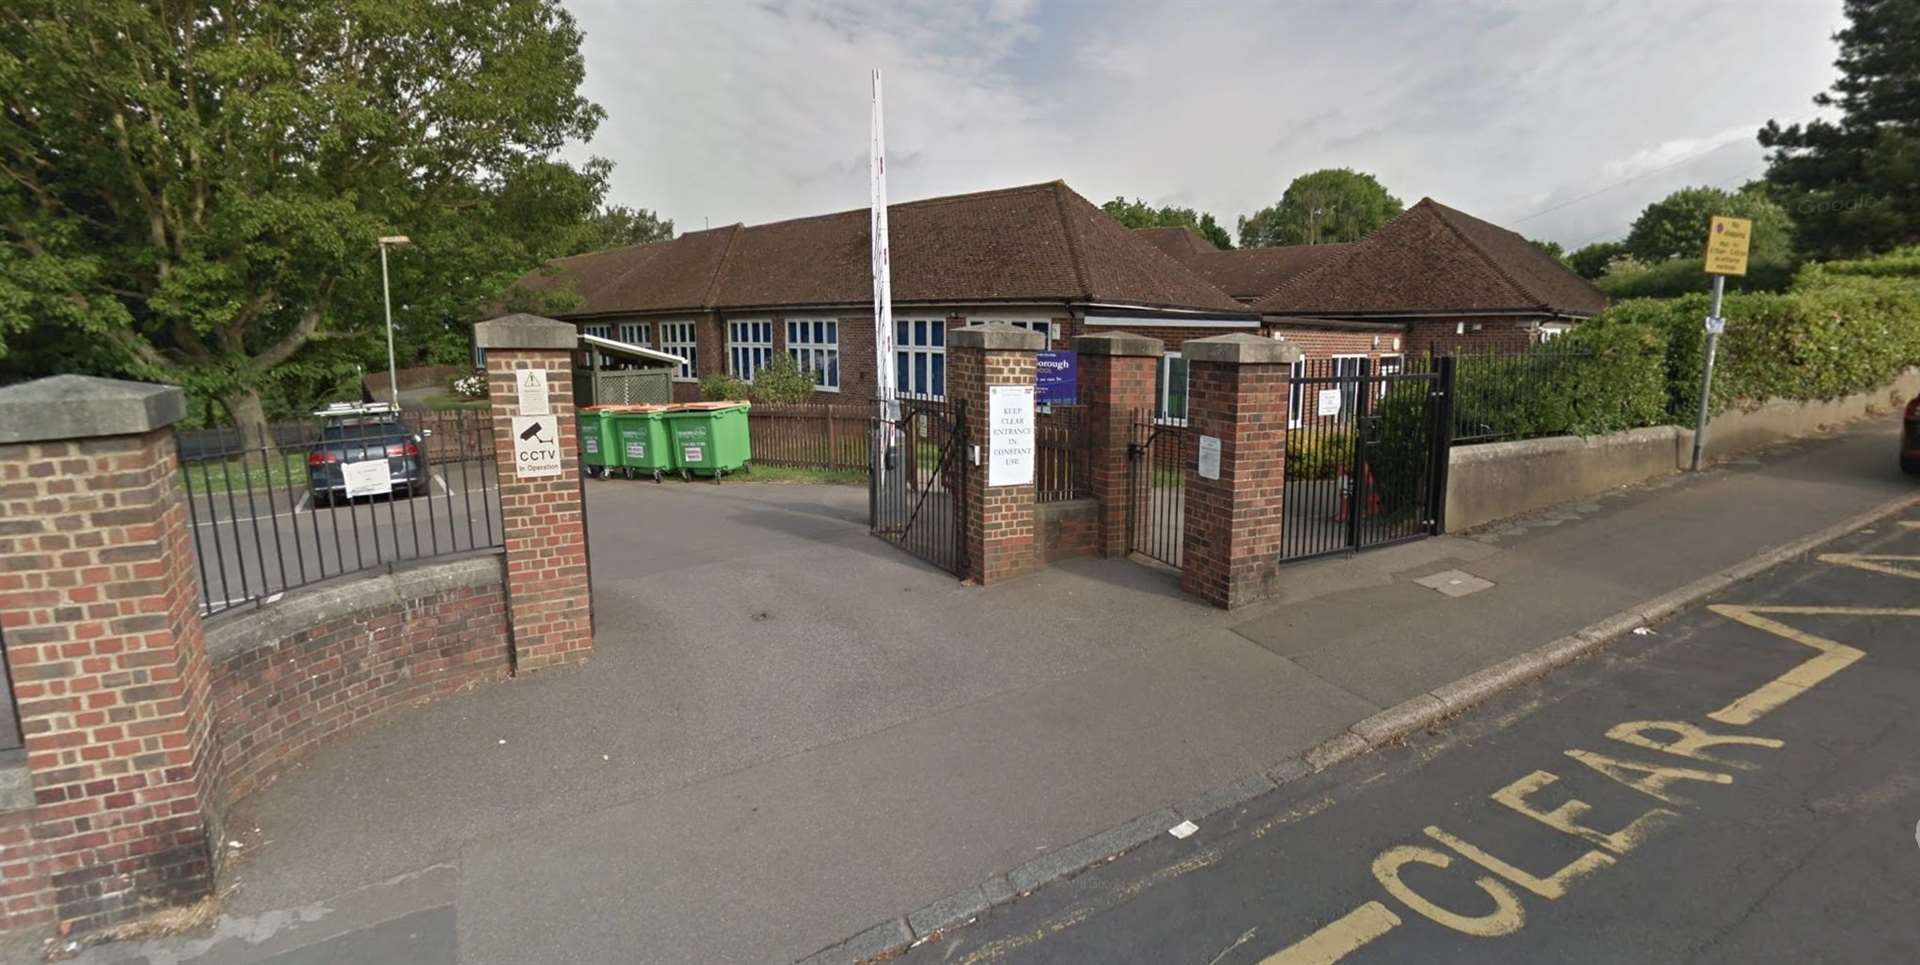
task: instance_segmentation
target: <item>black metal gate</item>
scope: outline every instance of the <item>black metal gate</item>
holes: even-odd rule
[[[953,574],[965,577],[968,566],[965,541],[968,432],[965,400],[902,399],[892,403],[877,400],[871,424],[870,532]]]
[[[1134,415],[1128,449],[1129,461],[1128,549],[1175,568],[1182,566],[1183,523],[1188,466],[1194,461],[1188,429],[1182,421],[1156,417],[1148,410]]]
[[[1366,357],[1319,359],[1296,366],[1290,387],[1281,560],[1295,560],[1419,539],[1444,532],[1448,458],[1453,420],[1454,358],[1443,357],[1409,370],[1394,368],[1375,371]]]

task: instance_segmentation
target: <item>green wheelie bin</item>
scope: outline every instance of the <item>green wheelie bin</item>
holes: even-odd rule
[[[651,474],[656,482],[660,481],[664,473],[675,470],[674,448],[670,443],[667,425],[663,419],[664,405],[624,405],[615,407],[611,415],[614,435],[621,464],[629,478],[642,474]]]
[[[583,470],[589,477],[605,477],[621,465],[613,433],[610,406],[587,406],[576,413],[577,430]]]
[[[748,421],[748,404],[744,402],[702,402],[677,405],[668,409],[663,416],[672,441],[674,461],[684,479],[696,475],[718,477],[744,468],[751,457]]]

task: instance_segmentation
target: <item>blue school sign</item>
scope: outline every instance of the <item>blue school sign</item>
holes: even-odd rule
[[[1036,402],[1040,404],[1074,404],[1077,400],[1077,354],[1069,351],[1043,351],[1036,354]]]

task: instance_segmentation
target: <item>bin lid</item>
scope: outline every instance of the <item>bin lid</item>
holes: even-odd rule
[[[707,412],[724,410],[736,408],[750,408],[750,402],[743,401],[709,401],[678,403],[668,408],[668,412]]]

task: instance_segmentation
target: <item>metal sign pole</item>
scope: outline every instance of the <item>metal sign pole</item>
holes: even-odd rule
[[[1724,328],[1725,321],[1721,316],[1725,279],[1725,275],[1715,274],[1713,278],[1712,308],[1706,322],[1706,338],[1702,382],[1691,459],[1691,472],[1700,470],[1708,419],[1712,382],[1719,335]]]

